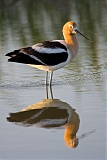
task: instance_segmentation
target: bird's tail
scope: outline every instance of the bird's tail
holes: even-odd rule
[[[6,54],[5,56],[12,57],[18,56],[18,55],[20,51],[20,49],[16,50],[15,50]]]
[[[32,58],[28,55],[24,53],[24,49],[18,49],[20,50],[15,50],[12,52],[7,53],[5,56],[9,56],[10,58],[9,57],[8,62],[14,62],[26,64],[34,64],[38,65],[41,63]]]

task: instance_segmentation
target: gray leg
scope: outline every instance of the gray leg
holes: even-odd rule
[[[50,94],[52,100],[53,98],[52,86],[50,86]]]
[[[46,84],[46,99],[48,99],[49,98],[48,93],[48,86]]]
[[[50,73],[50,84],[49,84],[51,87],[52,83],[53,71]]]
[[[48,88],[50,88],[50,98],[53,99],[53,97],[52,86],[45,86],[46,88],[46,99],[49,99]]]
[[[46,78],[45,83],[47,87],[48,85],[48,70],[46,73]]]

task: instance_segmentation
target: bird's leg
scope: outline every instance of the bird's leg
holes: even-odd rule
[[[48,93],[48,70],[46,73],[46,78],[45,82],[46,86],[46,98],[48,99],[49,98]]]
[[[54,71],[50,72],[50,83],[49,81],[50,93],[51,99],[53,99],[52,86],[52,80],[53,72]],[[48,70],[46,73],[46,78],[45,82],[46,86],[46,98],[48,99],[49,98],[48,93]]]
[[[46,99],[48,99],[49,98],[48,93],[48,86],[46,84]]]
[[[48,85],[48,70],[46,73],[46,78],[45,83],[47,87]]]
[[[50,94],[52,100],[53,98],[52,86],[50,84]]]
[[[50,82],[49,84],[51,87],[52,83],[53,71],[50,73]]]

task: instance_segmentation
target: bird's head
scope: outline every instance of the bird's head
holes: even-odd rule
[[[77,25],[75,22],[71,21],[67,22],[63,27],[63,31],[62,29],[63,35],[73,35],[77,33],[81,35],[86,38],[86,39],[91,41],[92,42],[91,40],[86,37],[79,31],[78,32]]]
[[[63,27],[63,31],[62,29],[63,33],[70,34],[75,34],[75,32],[76,34],[75,29],[77,29],[77,24],[75,22],[71,21],[67,22]]]

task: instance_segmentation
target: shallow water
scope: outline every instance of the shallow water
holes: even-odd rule
[[[40,0],[39,2],[24,2],[20,1],[16,2],[8,1],[8,3],[3,1],[0,6],[1,13],[0,48],[0,102],[1,106],[0,113],[0,159],[70,159],[79,160],[83,159],[88,160],[92,160],[96,159],[103,160],[107,159],[106,150],[106,117],[107,109],[106,111],[107,73],[107,23],[106,25],[107,13],[106,15],[107,5],[106,1],[100,2],[102,1],[86,1],[81,5],[80,1],[59,1],[55,1],[54,5],[48,0],[45,2]],[[73,61],[62,69],[54,72],[53,79],[52,94],[53,92],[53,100],[51,99],[50,88],[48,88],[49,99],[46,99],[46,89],[44,84],[45,76],[44,72],[26,65],[21,64],[9,63],[7,61],[7,57],[3,56],[8,52],[11,51],[19,47],[31,45],[37,42],[49,39],[62,39],[61,28],[66,21],[73,19],[78,23],[78,29],[88,37],[93,40],[92,44],[79,35],[77,35],[79,43],[79,52]],[[59,10],[55,9],[60,6]],[[100,6],[100,13],[98,7]],[[80,9],[83,11],[80,13]]]

